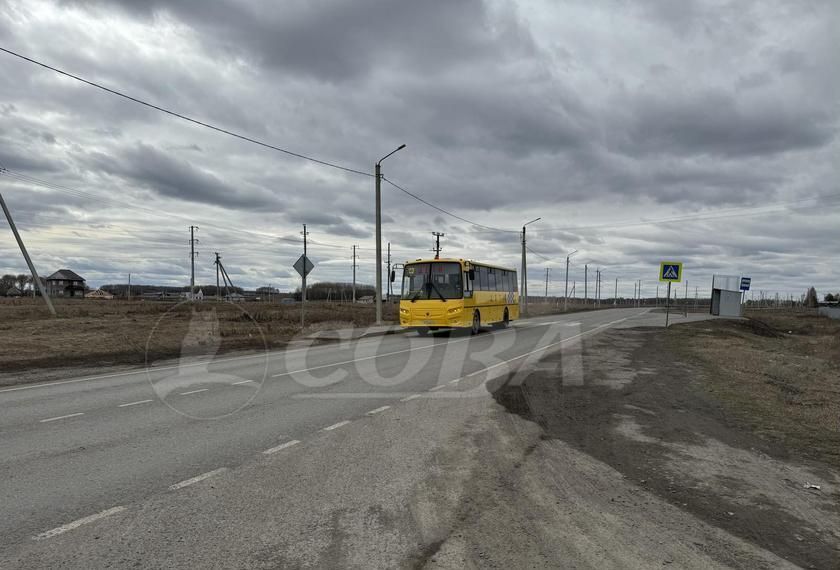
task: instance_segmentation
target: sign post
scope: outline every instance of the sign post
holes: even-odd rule
[[[683,266],[682,262],[668,261],[664,261],[660,263],[659,277],[659,281],[668,283],[666,307],[666,321],[665,326],[667,330],[669,323],[669,316],[671,295],[671,283],[676,282],[681,282],[682,278],[682,270]]]
[[[741,277],[740,284],[740,288],[742,295],[742,300],[741,304],[744,305],[745,303],[745,298],[746,292],[750,290],[751,281],[751,277]]]
[[[314,265],[304,253],[293,265],[293,268],[301,275],[302,279],[301,314],[301,327],[304,327],[304,316],[306,297],[306,276],[314,269]]]

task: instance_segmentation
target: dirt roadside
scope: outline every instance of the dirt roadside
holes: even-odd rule
[[[511,412],[538,424],[543,441],[535,448],[541,455],[564,447],[576,450],[607,466],[646,492],[631,494],[617,492],[609,501],[635,505],[640,530],[649,522],[649,503],[660,500],[709,526],[805,568],[840,568],[840,462],[838,458],[840,391],[840,366],[837,359],[838,323],[818,318],[792,315],[769,322],[703,321],[663,330],[635,329],[609,332],[585,341],[577,359],[582,365],[582,374],[568,375],[568,361],[576,361],[574,348],[548,356],[519,386],[503,382],[494,387],[494,398]],[[767,562],[712,541],[700,540],[696,543],[722,565],[749,568],[766,566]],[[551,461],[539,467],[544,477],[561,471]],[[684,543],[690,535],[677,538]]]

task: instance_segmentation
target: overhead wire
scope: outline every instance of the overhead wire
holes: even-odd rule
[[[446,215],[475,226],[498,232],[518,233],[518,230],[512,230],[485,225],[468,219],[453,213],[434,204],[415,194],[403,187],[397,184],[383,176],[382,179],[389,184],[407,195],[436,210]]]
[[[371,173],[348,167],[283,148],[191,117],[143,100],[79,76],[0,46],[0,51],[93,87],[136,103],[180,119],[223,134],[291,156],[332,168],[369,177],[374,177]]]

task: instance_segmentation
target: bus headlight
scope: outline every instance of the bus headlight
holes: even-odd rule
[[[461,307],[453,307],[448,310],[448,313],[451,315],[456,314],[462,311],[464,309]]]
[[[410,311],[408,309],[400,307],[400,314],[404,315],[408,315]]]

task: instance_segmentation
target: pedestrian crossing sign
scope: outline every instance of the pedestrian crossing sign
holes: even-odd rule
[[[659,280],[663,282],[680,282],[682,278],[682,262],[664,261],[660,263]]]

